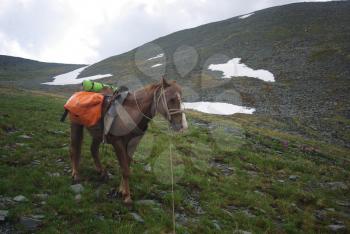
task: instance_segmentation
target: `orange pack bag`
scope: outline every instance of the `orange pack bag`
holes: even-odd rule
[[[99,121],[101,117],[102,108],[104,96],[99,93],[80,91],[82,92],[77,92],[72,95],[68,100],[64,106],[65,109],[69,111],[69,114],[71,121],[88,127],[95,125]]]

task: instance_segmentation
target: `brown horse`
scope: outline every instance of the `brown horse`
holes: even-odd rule
[[[142,137],[147,129],[148,124],[157,113],[160,113],[170,124],[173,130],[177,131],[181,131],[187,128],[186,118],[182,108],[181,97],[181,87],[174,81],[169,82],[162,78],[159,83],[149,85],[132,93],[129,93],[123,104],[122,113],[117,116],[113,123],[112,129],[117,129],[117,131],[111,131],[106,136],[107,143],[112,144],[119,161],[120,166],[122,173],[122,179],[118,190],[122,197],[124,203],[131,203],[132,201],[129,186],[129,181],[130,171],[129,167],[135,150]],[[74,182],[79,181],[79,166],[84,126],[71,122],[71,136],[70,155],[72,163],[72,177]],[[103,178],[107,176],[107,172],[102,166],[99,159],[99,146],[103,139],[103,134],[102,123],[98,123],[97,125],[87,128],[92,137],[91,152],[97,170]],[[107,104],[103,103],[103,110],[105,113]]]

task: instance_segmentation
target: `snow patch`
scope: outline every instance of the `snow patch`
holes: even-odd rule
[[[255,13],[248,13],[250,14],[243,15],[238,18],[240,19],[244,19],[249,17]]]
[[[157,67],[163,65],[160,63],[158,64],[154,64],[156,65],[151,66],[152,68]]]
[[[215,102],[184,102],[183,104],[185,109],[191,109],[202,112],[210,114],[225,115],[231,115],[236,113],[253,114],[254,111],[255,113],[255,109],[242,106],[235,105],[227,103]]]
[[[151,60],[163,57],[164,55],[164,53],[160,53],[162,54],[159,54],[154,57],[148,58],[147,61],[150,60]]]
[[[80,73],[89,66],[85,66],[85,67],[80,68],[67,73],[66,73],[53,77],[54,80],[50,82],[46,82],[41,84],[52,85],[64,85],[75,84],[79,84],[83,82],[83,80],[94,80],[109,77],[113,75],[111,74],[100,74],[92,76],[77,78]]]
[[[227,78],[244,76],[251,77],[263,80],[264,81],[270,82],[274,82],[275,81],[274,76],[271,72],[262,69],[256,70],[253,69],[240,62],[242,58],[234,58],[223,64],[213,64],[209,65],[208,69],[215,71],[222,71],[223,73],[223,77],[221,78]]]

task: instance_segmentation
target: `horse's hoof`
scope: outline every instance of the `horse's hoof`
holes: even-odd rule
[[[72,184],[76,184],[80,183],[80,178],[76,175],[74,176],[72,176]]]
[[[120,198],[122,197],[122,194],[118,192],[114,187],[113,189],[112,189],[107,193],[107,197],[111,199]]]
[[[123,204],[128,208],[130,208],[128,209],[132,208],[133,201],[132,200],[130,197],[128,197],[123,200]]]
[[[108,181],[109,179],[109,173],[106,171],[104,171],[100,173],[100,180],[103,181]]]
[[[123,199],[123,201],[124,205],[129,206],[130,206],[134,203],[133,202],[131,198],[132,197],[127,197]]]

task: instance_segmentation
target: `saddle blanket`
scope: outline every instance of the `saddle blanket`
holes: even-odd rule
[[[104,97],[102,94],[98,93],[81,91],[82,92],[77,92],[72,95],[68,100],[64,106],[65,109],[69,111],[69,116],[71,121],[88,127],[95,125],[101,118],[102,108]]]

